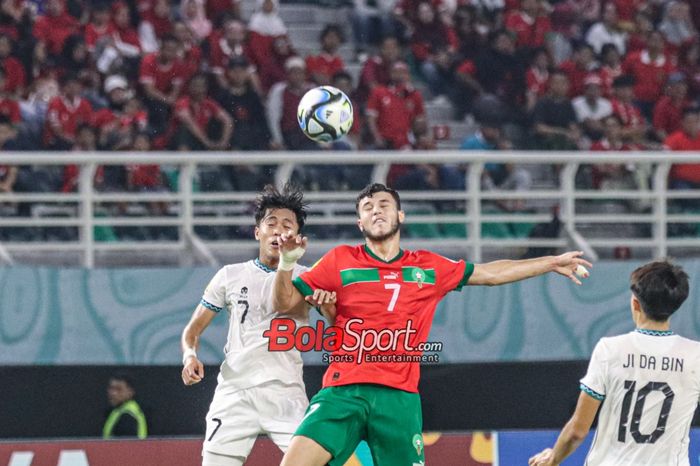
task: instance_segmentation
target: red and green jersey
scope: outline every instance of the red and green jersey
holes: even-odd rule
[[[454,261],[428,251],[400,251],[395,258],[385,261],[375,255],[365,245],[337,247],[330,251],[312,268],[295,279],[293,283],[305,297],[317,289],[337,292],[337,310],[335,326],[343,329],[343,346],[332,353],[331,362],[322,382],[324,387],[363,383],[379,384],[416,393],[421,372],[419,362],[387,362],[380,360],[387,355],[421,355],[418,345],[427,341],[436,307],[445,294],[453,290],[459,290],[466,284],[475,266],[462,260]],[[361,339],[358,335],[364,335],[365,343],[371,346],[375,338],[379,345],[363,354],[357,348]]]

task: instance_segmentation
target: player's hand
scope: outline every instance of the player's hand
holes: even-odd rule
[[[584,253],[581,251],[575,251],[573,252],[568,252],[555,257],[553,271],[567,277],[578,285],[581,285],[581,281],[576,277],[576,270],[579,266],[592,267],[593,265],[589,262],[581,257]]]
[[[306,249],[308,243],[308,239],[300,235],[296,235],[291,233],[282,233],[278,238],[278,243],[281,254],[300,248],[304,250]]]
[[[305,296],[305,300],[311,305],[320,309],[321,313],[331,324],[334,323],[336,314],[336,307],[335,305],[337,301],[336,296],[336,292],[332,292],[319,289],[315,289],[313,295]]]
[[[183,368],[182,373],[182,380],[185,385],[193,385],[200,382],[204,377],[204,367],[201,361],[195,356],[190,356],[187,360]]]
[[[529,459],[528,466],[556,466],[557,464],[553,462],[553,450],[550,448],[548,448],[533,456]]]

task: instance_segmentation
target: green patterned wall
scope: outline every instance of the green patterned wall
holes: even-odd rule
[[[209,268],[92,270],[17,267],[0,269],[0,364],[180,364],[179,337],[205,286],[215,271]],[[602,336],[626,332],[633,328],[629,313],[628,275],[637,264],[633,262],[598,263],[590,276],[580,288],[561,277],[552,275],[502,287],[467,287],[460,293],[451,293],[441,304],[436,313],[430,340],[443,342],[442,362],[512,361],[570,359],[587,359],[595,343]],[[205,335],[200,354],[207,364],[221,361],[228,321],[223,313],[215,319]],[[679,334],[700,340],[700,312],[695,287],[691,285],[691,297],[674,318],[673,327]],[[684,264],[694,283],[700,284],[700,261],[689,261]],[[320,354],[306,354],[306,363],[320,363]]]

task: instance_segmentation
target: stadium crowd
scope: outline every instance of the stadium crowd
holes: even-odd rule
[[[275,0],[258,0],[252,17],[243,19],[240,0],[2,0],[0,7],[0,150],[122,151],[127,150],[284,150],[435,149],[437,133],[426,116],[426,103],[451,104],[456,122],[474,116],[480,129],[464,141],[463,149],[608,150],[700,150],[700,2],[679,0],[354,0],[350,13],[355,57],[362,65],[358,78],[349,73],[338,48],[346,41],[344,27],[329,23],[320,34],[317,54],[299,56]],[[309,88],[331,83],[352,96],[356,121],[349,137],[322,147],[304,137],[295,121],[298,101]],[[75,191],[78,172],[73,165],[58,170],[0,166],[0,191]],[[101,168],[95,180],[98,189],[144,191],[175,189],[177,175],[154,165]],[[458,189],[464,186],[462,166],[393,166],[389,182],[399,188]],[[257,189],[270,178],[269,172],[238,168],[218,170],[213,176],[202,175],[201,190]],[[632,173],[628,165],[612,165],[589,170],[580,182],[593,188],[645,184],[646,178]],[[528,175],[516,166],[489,165],[485,185],[516,189],[529,187]],[[310,167],[301,180],[324,180],[332,188],[355,178],[356,173],[342,167],[323,169]],[[678,165],[671,173],[671,187],[700,189],[700,165]]]

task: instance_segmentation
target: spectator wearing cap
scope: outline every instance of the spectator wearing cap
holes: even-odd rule
[[[603,9],[602,20],[591,26],[586,34],[586,42],[593,47],[595,53],[601,56],[604,45],[609,44],[614,45],[620,55],[624,55],[626,51],[626,43],[627,37],[626,33],[619,28],[618,21],[617,8],[614,3],[608,2]]]
[[[149,123],[154,130],[159,134],[163,132],[170,117],[172,107],[179,96],[182,88],[187,70],[178,58],[179,43],[173,35],[166,35],[163,39],[159,52],[145,56],[141,62],[139,80],[146,98],[145,103],[148,109]]]
[[[4,68],[0,67],[0,116],[4,117],[13,125],[18,125],[21,121],[20,108],[18,102],[14,99],[10,93],[4,90],[7,78]]]
[[[646,48],[640,52],[629,54],[624,62],[623,67],[625,74],[629,74],[635,78],[635,97],[642,113],[648,120],[652,119],[654,105],[661,97],[663,93],[663,88],[667,81],[669,75],[674,71],[675,67],[670,57],[665,54],[663,37],[659,32],[653,31],[648,36]]]
[[[206,75],[200,74],[195,76],[190,80],[188,95],[182,97],[175,103],[173,119],[171,145],[175,150],[223,150],[229,148],[233,127],[233,122],[230,116],[212,99],[208,97],[208,80]]]
[[[25,70],[23,65],[13,54],[14,41],[8,35],[0,34],[0,66],[4,69],[6,77],[4,88],[5,91],[19,96],[23,91],[27,83]]]
[[[618,50],[614,44],[609,43],[604,45],[603,45],[600,56],[601,58],[601,66],[598,72],[602,82],[603,95],[607,98],[611,98],[613,94],[613,83],[616,78],[622,75],[622,58]]]
[[[243,56],[230,58],[226,71],[223,76],[225,85],[217,94],[216,100],[233,118],[234,127],[230,146],[235,150],[265,150],[270,148],[270,134],[264,105],[251,81],[250,64]]]
[[[611,102],[613,113],[620,121],[622,126],[621,133],[623,140],[630,143],[643,144],[648,125],[634,101],[634,78],[628,75],[623,75],[613,80],[613,98]]]
[[[656,104],[654,108],[653,119],[653,126],[659,140],[664,141],[668,135],[680,129],[683,110],[690,104],[687,94],[688,88],[685,74],[678,72],[674,72],[669,76],[666,88],[666,95],[661,98]]]
[[[588,75],[595,71],[597,64],[595,60],[595,54],[593,48],[585,42],[581,42],[575,48],[572,58],[561,63],[560,69],[566,73],[569,81],[569,97],[573,98],[581,95],[584,91],[584,81]]]
[[[55,97],[49,102],[44,130],[43,141],[46,148],[54,150],[70,150],[75,142],[76,132],[80,125],[92,123],[93,113],[92,107],[88,101],[81,96],[82,85],[78,78],[75,74],[68,74],[61,78],[61,94]]]
[[[520,8],[511,12],[506,16],[505,23],[505,28],[515,34],[516,38],[516,44],[518,48],[532,48],[545,46],[547,37],[552,31],[552,26],[549,17],[543,9],[539,0],[520,0]]]
[[[602,96],[602,79],[596,74],[590,74],[584,81],[584,94],[573,99],[572,104],[576,114],[577,120],[588,137],[593,140],[599,139],[603,134],[603,127],[602,120],[613,114],[611,102]]]
[[[80,32],[80,25],[78,20],[70,15],[66,10],[64,0],[47,0],[46,7],[46,14],[38,17],[35,22],[33,27],[32,34],[34,38],[45,43],[49,53],[56,56],[60,54],[63,47],[64,42],[68,36]]]
[[[379,149],[405,149],[410,148],[409,134],[416,120],[425,118],[425,113],[422,95],[411,83],[408,67],[405,62],[395,62],[392,68],[391,77],[391,84],[387,86],[378,86],[373,89],[368,99],[366,112],[368,125],[375,147]]]
[[[97,111],[94,118],[94,124],[98,131],[98,140],[101,147],[115,150],[122,149],[125,142],[131,140],[132,132],[138,130],[145,130],[147,123],[147,114],[141,107],[140,102],[134,96],[125,77],[118,75],[112,75],[105,80],[104,91],[107,96],[108,106]]]
[[[340,27],[336,24],[330,24],[325,26],[320,35],[321,53],[317,55],[311,55],[306,57],[306,62],[307,74],[314,83],[320,85],[326,85],[330,84],[332,77],[337,73],[343,71],[345,66],[342,58],[338,53],[338,49],[344,41],[344,36]]]
[[[550,150],[572,150],[577,149],[581,134],[577,119],[576,113],[568,96],[569,92],[569,81],[565,72],[557,70],[550,75],[549,90],[548,94],[537,102],[532,115],[534,126],[534,131],[539,149]]]
[[[364,103],[368,97],[373,88],[380,85],[384,86],[389,85],[392,65],[401,58],[402,51],[397,37],[388,36],[383,39],[380,46],[379,54],[371,57],[365,62],[361,71],[357,91],[357,98],[360,103]]]
[[[696,107],[688,107],[684,109],[680,129],[668,136],[664,142],[664,146],[672,151],[684,151],[696,153],[700,151],[700,109]],[[700,164],[676,164],[672,166],[669,178],[671,189],[700,189]]]
[[[312,86],[306,79],[306,68],[305,61],[299,57],[290,57],[285,64],[287,76],[286,80],[273,85],[269,92],[267,102],[268,122],[272,138],[272,147],[276,149],[301,150],[312,150],[317,148],[316,144],[305,136],[299,127],[297,119],[297,109],[302,97]]]

